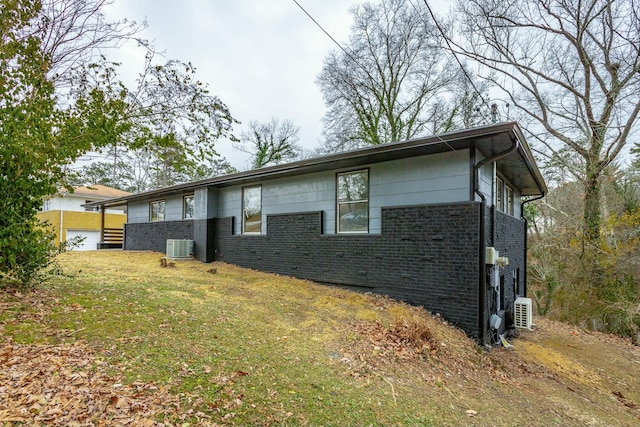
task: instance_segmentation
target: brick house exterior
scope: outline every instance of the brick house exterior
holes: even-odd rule
[[[204,262],[218,260],[246,267],[384,294],[419,305],[438,313],[483,343],[491,343],[509,325],[515,297],[526,295],[526,224],[522,217],[524,198],[543,197],[546,186],[517,123],[509,122],[363,149],[199,181],[97,203],[99,207],[127,204],[129,216],[125,229],[125,249],[165,251],[167,239],[193,239],[196,258]],[[499,268],[486,262],[486,247],[495,248],[509,263]],[[492,330],[488,320],[493,313],[504,320],[500,330]]]

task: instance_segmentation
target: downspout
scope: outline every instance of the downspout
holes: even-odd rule
[[[524,266],[523,277],[524,289],[523,296],[526,297],[527,293],[528,257],[528,222],[524,214],[524,208],[525,204],[544,198],[546,193],[542,192],[543,193],[539,196],[526,200],[521,203],[521,216],[524,221],[525,226],[524,235],[524,249],[525,253],[524,260]]]
[[[485,228],[486,197],[479,189],[479,172],[482,167],[489,162],[493,162],[514,152],[519,148],[519,142],[516,137],[511,148],[502,152],[497,153],[492,156],[483,159],[474,165],[474,171],[473,175],[474,181],[474,193],[480,197],[481,201],[481,206],[479,230],[480,237],[479,240],[479,269],[480,273],[479,284],[479,299],[480,301],[478,315],[479,338],[480,342],[484,344],[485,338],[486,296],[486,275],[485,242],[486,226]],[[474,156],[475,154],[475,143],[474,145]]]

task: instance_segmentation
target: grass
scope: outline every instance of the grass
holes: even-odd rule
[[[181,408],[192,422],[205,419],[221,425],[413,425],[529,424],[562,425],[584,420],[573,413],[584,409],[576,399],[566,399],[566,382],[581,380],[571,377],[588,373],[571,370],[561,384],[546,377],[544,363],[551,353],[535,349],[535,341],[522,342],[522,354],[532,357],[519,360],[519,354],[497,349],[487,354],[458,330],[416,308],[381,298],[217,263],[217,274],[207,273],[212,266],[194,261],[178,261],[175,268],[160,268],[158,253],[106,251],[64,254],[61,259],[68,276],[58,278],[44,291],[45,299],[4,296],[7,309],[0,312],[3,335],[19,343],[68,344],[80,340],[96,349],[96,362],[108,366],[110,375],[126,382],[151,382],[169,386],[172,394],[180,396]],[[633,414],[611,419],[599,412],[592,415],[595,420],[607,424],[636,419]],[[556,394],[572,411],[558,409],[557,402],[546,398]],[[478,416],[466,414],[470,408],[478,412]],[[528,390],[536,383],[535,396]],[[538,390],[545,385],[547,396]],[[554,361],[565,356],[554,354]]]
[[[153,381],[170,384],[174,393],[197,394],[202,403],[194,405],[194,410],[209,411],[223,419],[232,418],[241,424],[292,422],[331,425],[358,424],[385,424],[406,416],[425,420],[409,403],[399,405],[382,381],[354,383],[350,375],[345,375],[344,350],[340,338],[346,324],[355,319],[384,318],[384,313],[366,307],[367,297],[306,282],[220,265],[217,274],[205,273],[211,267],[194,261],[178,262],[176,268],[159,269],[159,254],[137,253],[135,264],[125,265],[121,252],[105,252],[99,257],[89,253],[69,253],[62,259],[70,276],[56,281],[51,290],[57,299],[48,319],[48,333],[32,325],[19,324],[4,330],[17,341],[59,343],[81,339],[102,350],[103,357],[125,381]]]

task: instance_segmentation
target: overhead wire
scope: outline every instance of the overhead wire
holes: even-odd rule
[[[465,76],[471,84],[474,90],[485,105],[490,106],[484,98],[469,75],[452,48],[449,40],[426,0],[423,0],[435,25],[447,44],[448,47]],[[292,0],[305,14],[334,44],[358,66],[367,73],[369,72],[361,63],[336,40],[297,0]],[[424,20],[423,16],[412,1],[408,0],[418,15]],[[439,138],[444,143],[453,151],[456,151],[447,142]]]
[[[490,105],[476,86],[475,83],[469,75],[467,71],[464,67],[451,45],[451,41],[440,24],[432,10],[427,0],[423,0],[424,3],[436,27],[442,36],[449,50],[465,76],[470,83],[473,89],[479,96],[483,104],[490,108]],[[409,0],[412,5],[418,14],[419,14],[417,9],[411,0]]]
[[[352,61],[366,72],[368,73],[368,70],[361,64],[357,61],[355,57],[342,46],[323,26],[296,0],[292,1],[306,14],[308,18],[330,38],[334,44],[339,47],[339,49],[347,55]]]

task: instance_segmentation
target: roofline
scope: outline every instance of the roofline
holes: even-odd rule
[[[523,161],[526,165],[537,184],[542,196],[546,195],[548,192],[548,188],[544,179],[535,161],[532,151],[527,143],[523,133],[517,122],[511,122],[515,124],[513,130],[520,142],[520,146],[519,151],[522,150],[524,155],[521,155]]]
[[[546,194],[547,188],[541,174],[535,163],[531,152],[517,122],[511,121],[507,122],[459,130],[442,134],[402,141],[361,148],[329,155],[296,161],[295,162],[244,171],[171,186],[145,192],[110,199],[106,201],[98,201],[85,204],[85,206],[103,206],[108,207],[124,205],[131,201],[147,199],[152,199],[157,196],[161,196],[183,192],[212,185],[231,185],[235,182],[239,182],[254,178],[270,178],[293,171],[300,171],[300,175],[307,170],[319,165],[332,163],[343,160],[353,159],[392,152],[399,152],[418,147],[424,147],[438,145],[444,145],[453,151],[457,151],[448,144],[457,141],[471,139],[504,132],[513,132],[515,137],[519,139],[521,143],[518,150],[526,165],[539,187],[541,194]]]

